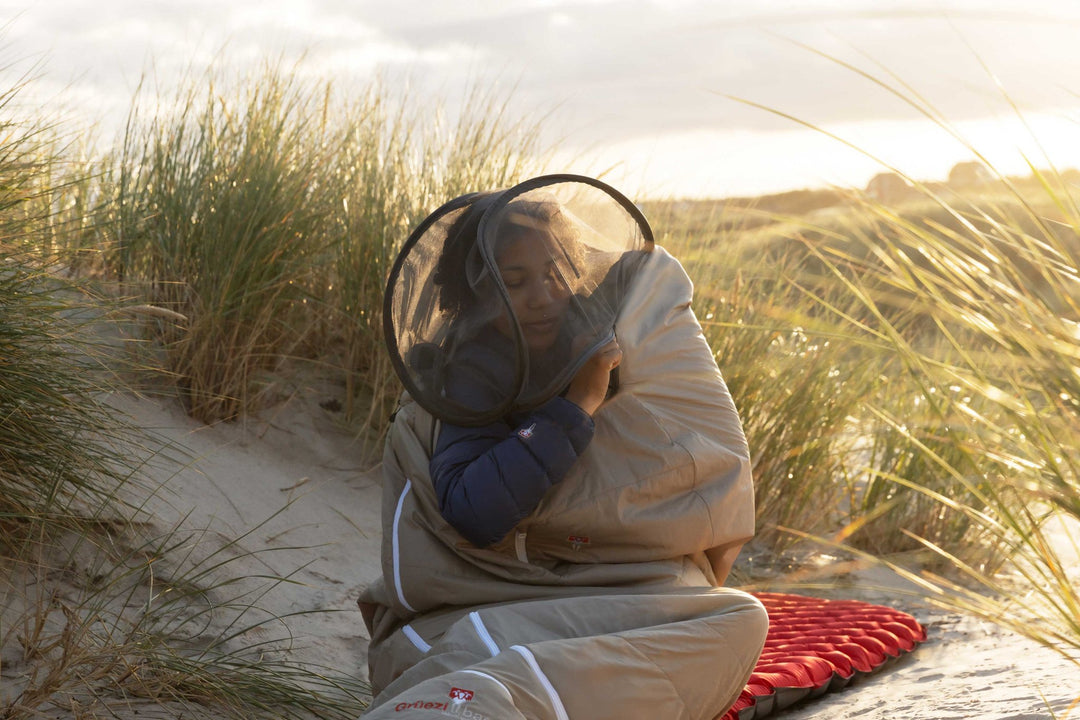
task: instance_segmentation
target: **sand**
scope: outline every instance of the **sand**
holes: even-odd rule
[[[146,447],[166,449],[152,460],[148,471],[165,489],[150,502],[156,522],[162,530],[177,526],[210,530],[199,542],[205,552],[239,538],[244,551],[274,550],[253,555],[237,552],[229,572],[289,575],[294,582],[277,586],[262,602],[274,613],[332,610],[339,612],[293,616],[288,622],[296,658],[321,661],[347,672],[365,676],[366,634],[355,600],[362,587],[379,576],[381,495],[378,467],[366,470],[360,445],[333,409],[333,386],[305,386],[255,420],[205,426],[186,417],[174,399],[117,395],[110,403],[158,438]],[[884,672],[774,716],[797,720],[853,718],[994,718],[1003,719],[1066,717],[1069,706],[1080,694],[1080,668],[1054,653],[995,626],[897,601],[928,626],[929,637],[924,645]],[[838,593],[876,602],[889,601],[872,574]]]

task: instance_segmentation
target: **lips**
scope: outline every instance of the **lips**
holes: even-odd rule
[[[550,318],[544,320],[522,323],[523,330],[528,334],[548,334],[556,331],[559,325],[559,318]]]

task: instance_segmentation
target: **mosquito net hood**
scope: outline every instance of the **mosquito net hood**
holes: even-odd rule
[[[391,271],[384,301],[384,328],[390,357],[406,389],[420,405],[442,421],[460,425],[478,425],[539,406],[561,392],[588,358],[614,337],[614,326],[622,298],[645,254],[653,249],[652,232],[640,211],[622,194],[598,180],[582,176],[552,175],[532,179],[508,189],[462,196],[442,206],[421,223],[406,242]]]

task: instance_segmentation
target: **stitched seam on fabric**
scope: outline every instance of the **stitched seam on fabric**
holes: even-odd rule
[[[707,517],[710,529],[710,543],[715,547],[717,531],[717,526],[713,518],[713,514],[709,504],[696,487],[691,493],[704,506],[706,517]]]
[[[695,459],[694,454],[684,443],[672,438],[672,444],[682,450],[690,460],[688,464],[692,469],[692,482],[690,487],[691,491],[696,493],[699,486],[699,476],[697,463]]]
[[[525,647],[519,645],[515,645],[510,648],[519,653],[524,659],[536,676],[549,698],[555,712],[556,720],[569,720],[569,717],[558,693],[546,675],[539,666],[532,652]]]
[[[659,665],[647,654],[638,648],[631,642],[624,637],[618,635],[614,635],[638,655],[647,661],[659,671],[667,681],[677,697],[682,704],[684,717],[689,717],[689,709],[686,701],[681,694],[670,676],[663,667]]]
[[[477,612],[475,611],[470,613],[469,617],[481,640],[493,657],[499,655],[501,651],[491,636]]]
[[[694,455],[683,443],[676,441],[672,441],[685,451],[692,460],[691,465],[693,473],[693,480],[690,492],[703,506],[708,520],[710,531],[710,543],[715,543],[717,532],[715,523],[713,521],[713,515],[709,504],[701,493],[699,486],[699,474],[696,461],[693,461]]]
[[[658,431],[671,447],[678,448],[683,459],[679,462],[669,461],[664,469],[645,477],[628,479],[625,483],[612,487],[606,487],[589,494],[580,496],[575,502],[566,506],[565,510],[569,511],[584,507],[592,507],[603,498],[623,492],[628,486],[654,481],[658,476],[674,475],[684,467],[694,463],[694,457],[685,446],[674,439],[654,413],[638,398],[628,392],[625,397],[632,399],[632,403],[636,404],[635,411],[648,417]],[[691,488],[696,487],[696,467],[695,470],[695,484]],[[617,394],[614,398],[619,398],[621,394]],[[622,402],[630,403],[631,399]]]
[[[697,463],[693,461],[694,455],[683,443],[675,441],[674,443],[684,450],[692,459],[691,465],[693,468],[693,481],[690,492],[704,507],[710,530],[710,543],[716,543],[717,527],[714,521],[712,510],[708,502],[701,493],[699,483],[699,474]]]
[[[495,677],[483,672],[471,669],[464,669],[459,672],[475,675],[485,678],[497,684],[506,694],[513,704],[513,697],[506,685]]]
[[[425,654],[429,652],[433,647],[425,641],[410,624],[405,624],[402,628],[403,633],[418,650]]]
[[[759,659],[764,650],[764,644],[756,657],[745,659],[742,665],[741,671],[749,676]],[[725,643],[729,641],[727,634],[720,631],[708,622],[705,625],[714,637]]]
[[[394,517],[392,531],[392,548],[393,572],[395,591],[399,600],[403,606],[413,612],[417,611],[405,599],[401,583],[400,568],[399,525],[405,499],[411,490],[411,480],[408,478],[397,504]]]

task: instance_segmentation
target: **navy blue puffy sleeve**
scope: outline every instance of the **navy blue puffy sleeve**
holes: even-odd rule
[[[465,427],[443,424],[430,465],[430,471],[442,515],[461,535],[476,546],[485,547],[499,541],[536,507],[549,488],[561,481],[592,439],[594,428],[592,418],[574,403],[558,396],[528,415],[515,427],[504,421],[480,427]]]

